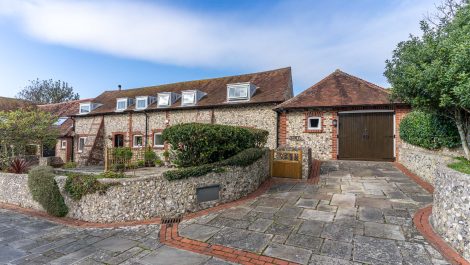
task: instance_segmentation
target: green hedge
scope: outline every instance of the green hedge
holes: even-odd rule
[[[65,190],[73,200],[80,200],[83,196],[87,194],[91,194],[97,192],[104,193],[110,185],[105,184],[98,182],[98,176],[91,175],[69,174],[67,178],[65,185]]]
[[[442,147],[453,148],[457,147],[461,145],[459,135],[455,123],[447,118],[433,114],[420,111],[413,111],[403,118],[400,124],[400,137],[407,143],[428,149],[438,149]]]
[[[179,166],[186,167],[208,164],[220,161],[230,157],[245,149],[264,146],[267,140],[268,132],[263,130],[224,125],[212,124],[188,123],[171,126],[164,130],[162,135],[163,139],[171,144],[176,156],[172,162]]]
[[[55,180],[55,175],[52,167],[39,166],[41,167],[36,167],[30,170],[28,180],[28,186],[31,192],[33,199],[39,203],[47,212],[49,214],[54,216],[61,217],[65,216],[68,212],[68,208],[66,205]]]
[[[225,171],[225,166],[248,166],[252,164],[262,157],[266,153],[266,149],[254,148],[249,148],[225,160],[215,163],[183,168],[178,169],[164,172],[163,175],[169,181],[173,180],[184,179],[191,177],[197,177],[205,175],[211,172],[219,173]]]

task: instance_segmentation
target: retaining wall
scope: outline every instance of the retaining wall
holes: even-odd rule
[[[33,199],[28,187],[27,180],[28,182],[28,174],[16,174],[6,173],[0,172],[0,202],[8,203],[17,205],[23,207],[27,208],[31,208],[39,210],[43,210],[42,206],[41,206],[35,201]]]

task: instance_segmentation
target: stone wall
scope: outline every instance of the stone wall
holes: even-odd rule
[[[332,120],[335,114],[332,112],[323,112],[315,114],[315,116],[322,116],[322,130],[315,132],[307,132],[306,127],[306,112],[302,111],[296,111],[286,113],[287,120],[286,131],[286,145],[293,147],[307,147],[311,148],[311,154],[314,159],[324,160],[328,160],[332,158],[333,130]]]
[[[459,150],[452,150],[444,149],[437,151],[433,151],[422,148],[403,142],[399,146],[400,153],[399,162],[424,180],[434,185],[434,178],[435,180],[437,166],[440,164],[444,164],[448,163],[452,161],[452,157],[461,156],[462,152]]]
[[[434,199],[432,211],[432,223],[435,230],[439,234],[455,249],[466,259],[470,261],[470,175],[464,174],[453,170],[444,165],[439,165],[436,169],[436,175],[434,183],[435,190],[434,195]]]
[[[68,217],[93,222],[118,222],[136,220],[142,220],[154,217],[169,216],[175,216],[189,212],[193,212],[238,199],[256,190],[269,176],[269,156],[267,152],[263,157],[248,167],[229,167],[225,173],[212,173],[199,177],[182,180],[168,181],[161,176],[143,177],[124,179],[102,179],[100,182],[118,184],[107,189],[106,194],[89,194],[85,196],[78,202],[71,199],[63,192],[69,211]],[[196,188],[209,186],[220,185],[220,200],[202,203],[197,203]],[[65,184],[66,177],[56,177],[58,184],[62,191]]]
[[[31,195],[27,184],[28,178],[28,174],[18,174],[4,173],[0,172],[0,202],[14,204],[23,207],[27,208],[31,208],[39,210],[44,210],[37,202],[33,200]]]

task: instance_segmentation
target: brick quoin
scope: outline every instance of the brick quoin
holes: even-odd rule
[[[332,112],[331,120],[332,132],[332,148],[331,159],[335,160],[337,159],[338,151],[338,145],[337,126],[334,126],[333,124],[333,120],[337,120],[337,112]]]
[[[287,116],[286,112],[282,112],[279,116],[279,144],[280,146],[284,146],[287,145]]]

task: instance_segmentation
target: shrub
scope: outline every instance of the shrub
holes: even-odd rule
[[[255,148],[251,148],[243,151],[221,162],[191,167],[182,168],[174,170],[167,171],[162,174],[166,179],[170,181],[172,180],[183,179],[191,177],[197,177],[202,176],[211,172],[219,173],[225,171],[224,166],[248,166],[252,164],[262,157],[266,150],[266,149]]]
[[[68,169],[77,168],[77,163],[75,162],[67,162],[62,166],[64,169]]]
[[[107,171],[98,175],[97,174],[97,178],[126,178],[127,176],[122,172]]]
[[[442,147],[453,148],[460,146],[461,144],[458,132],[455,123],[443,117],[433,114],[420,111],[413,111],[406,116],[400,123],[400,136],[405,142],[428,149],[438,149]]]
[[[18,174],[22,174],[27,173],[30,167],[30,165],[26,160],[21,158],[16,157],[12,159],[8,168],[8,172]]]
[[[155,161],[156,166],[160,166],[159,167],[163,166],[164,162],[159,158],[158,157]]]
[[[232,156],[246,149],[265,145],[267,137],[267,133],[262,130],[252,129],[225,125],[211,124],[188,123],[175,125],[168,128],[163,131],[163,139],[171,144],[172,148],[176,151],[176,160],[172,161],[179,166],[186,167],[212,163],[220,161]]]
[[[32,195],[33,199],[39,203],[47,212],[49,214],[54,216],[61,217],[65,216],[68,212],[68,208],[66,205],[54,178],[55,176],[52,167],[39,166],[34,168],[29,172],[28,185]]]
[[[133,152],[132,152],[131,148],[127,147],[118,147],[113,150],[113,154],[115,159],[117,160],[126,161],[132,159]]]
[[[145,166],[152,167],[150,166],[155,166],[155,162],[158,157],[158,155],[152,150],[150,149],[145,151],[144,156]]]
[[[145,165],[145,161],[143,160],[138,160],[136,163],[137,168],[144,167]]]
[[[97,192],[104,193],[107,189],[110,186],[105,184],[100,183],[97,179],[99,177],[91,175],[70,174],[67,178],[65,186],[65,190],[73,200],[80,200],[84,195]]]

